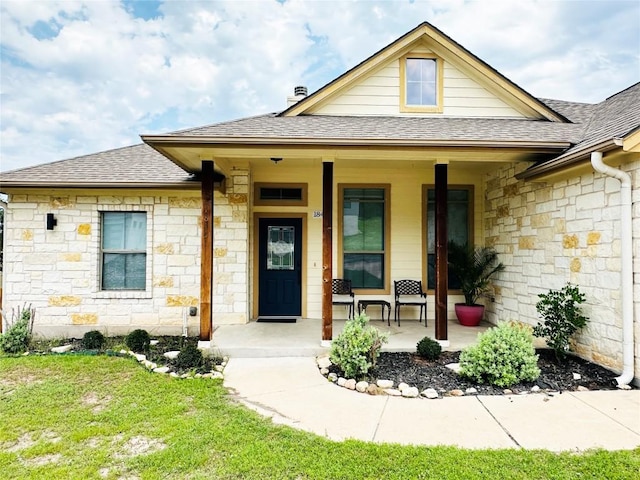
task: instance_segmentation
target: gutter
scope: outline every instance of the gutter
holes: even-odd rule
[[[613,150],[620,146],[615,140],[610,139],[605,141],[582,147],[578,150],[571,153],[561,155],[547,162],[530,168],[514,176],[520,180],[530,180],[543,175],[551,173],[562,168],[565,168],[588,160],[590,153],[595,150],[605,154],[608,151]]]
[[[145,143],[155,148],[160,148],[164,146],[180,147],[245,146],[276,146],[280,147],[313,146],[350,146],[415,147],[461,147],[474,148],[478,147],[493,148],[527,148],[555,150],[562,150],[571,146],[570,142],[518,141],[480,140],[412,139],[344,138],[279,137],[270,138],[264,137],[235,137],[189,136],[160,136],[146,135],[141,137]]]
[[[627,385],[634,379],[634,343],[633,320],[633,276],[632,223],[632,201],[631,176],[623,171],[604,164],[602,159],[603,155],[601,151],[593,151],[591,155],[591,164],[596,171],[605,175],[621,181],[620,195],[621,249],[621,283],[620,287],[622,307],[623,362],[623,372],[615,379],[619,386]]]

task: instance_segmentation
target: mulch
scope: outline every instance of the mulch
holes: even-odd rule
[[[401,352],[396,353],[382,352],[379,357],[367,380],[371,382],[380,379],[392,380],[395,385],[403,382],[422,390],[432,388],[442,393],[458,389],[464,391],[468,388],[475,388],[480,395],[501,395],[505,393],[505,388],[484,384],[480,384],[460,376],[444,365],[458,362],[460,353],[443,351],[437,360],[431,361],[422,358],[415,353]],[[576,391],[581,387],[591,390],[609,390],[618,389],[614,378],[618,375],[607,369],[570,354],[561,364],[556,360],[554,352],[548,349],[540,349],[536,351],[539,355],[538,365],[541,371],[540,377],[535,382],[522,382],[508,387],[514,393],[529,391],[536,385],[545,390],[560,391]],[[340,370],[333,365],[330,370],[340,375]]]

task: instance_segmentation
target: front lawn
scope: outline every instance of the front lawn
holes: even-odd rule
[[[640,450],[615,452],[598,451],[558,454],[543,451],[501,450],[472,451],[448,447],[413,447],[367,443],[358,441],[335,442],[287,427],[276,425],[230,400],[219,380],[182,380],[148,372],[133,359],[102,356],[60,356],[0,357],[0,478],[23,479],[156,479],[161,478],[184,479],[411,479],[415,478],[462,479],[489,478],[530,479],[633,479],[640,469]]]

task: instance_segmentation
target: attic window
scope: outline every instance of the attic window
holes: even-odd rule
[[[410,54],[400,59],[401,102],[400,111],[405,112],[442,112],[442,61],[437,57],[420,54],[414,55]]]
[[[265,206],[282,206],[284,205],[307,206],[307,184],[295,184],[285,183],[281,184],[269,183],[256,183],[254,186],[254,204]]]

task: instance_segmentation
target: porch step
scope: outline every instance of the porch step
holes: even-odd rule
[[[285,346],[274,347],[226,346],[221,346],[211,345],[208,351],[211,355],[218,356],[226,356],[234,358],[261,358],[284,357],[313,357],[329,353],[329,348],[319,346],[313,347],[309,346],[305,347]]]

